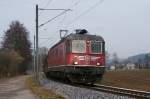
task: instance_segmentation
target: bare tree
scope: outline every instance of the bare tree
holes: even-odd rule
[[[23,58],[16,52],[12,50],[13,51],[6,50],[2,50],[4,51],[0,51],[0,78],[3,77],[7,77],[14,76],[18,74],[19,74],[20,64],[23,60]]]
[[[24,58],[24,60],[21,65],[22,66],[21,68],[21,72],[24,73],[25,73],[25,72],[27,68],[28,65],[29,67],[32,58],[31,53],[31,43],[30,43],[28,35],[29,33],[25,27],[18,21],[13,21],[10,25],[9,29],[5,32],[4,41],[2,43],[3,50],[4,49],[17,51],[16,52]]]
[[[109,55],[108,51],[105,51],[106,63],[107,65],[110,57],[110,53]]]
[[[117,53],[113,53],[112,58],[113,65],[117,68],[118,68],[119,60]]]

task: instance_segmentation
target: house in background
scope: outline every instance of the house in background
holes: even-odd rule
[[[131,70],[135,69],[136,65],[133,63],[130,63],[126,64],[125,70],[126,69],[130,69]]]

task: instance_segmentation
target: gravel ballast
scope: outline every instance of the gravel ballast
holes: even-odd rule
[[[43,79],[45,80],[41,80],[41,84],[47,89],[49,89],[53,91],[57,94],[59,94],[66,98],[67,99],[134,99],[136,98],[132,98],[127,96],[121,96],[109,93],[101,92],[88,89],[84,88],[77,87],[69,85],[59,82],[58,82],[51,80]]]

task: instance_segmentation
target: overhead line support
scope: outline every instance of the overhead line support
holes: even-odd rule
[[[38,57],[39,54],[38,49],[39,51],[38,44],[38,31],[39,33],[38,28],[38,5],[36,5],[36,69],[35,67],[36,71],[36,80],[39,81],[39,66],[38,62],[39,58]]]
[[[47,9],[39,8],[39,10],[72,10],[70,9]]]
[[[43,26],[48,23],[52,21],[58,17],[62,15],[68,11],[71,11],[71,9],[67,9],[65,10],[56,16],[45,22],[43,24],[39,25],[39,27]],[[54,9],[53,8],[53,10],[54,10]],[[57,10],[58,10],[58,9],[57,8]]]
[[[39,27],[43,26],[53,20],[62,15],[68,11],[72,10],[70,9],[46,9],[38,8],[38,5],[36,5],[36,37],[34,38],[36,38],[35,42],[36,40],[36,44],[35,55],[36,53],[35,58],[35,69],[34,67],[35,71],[35,78],[39,84],[39,82],[40,78],[39,78],[41,70],[39,63]],[[40,25],[39,24],[39,16],[38,18],[39,14],[39,12],[38,14],[39,10],[62,10],[64,11],[53,18]]]

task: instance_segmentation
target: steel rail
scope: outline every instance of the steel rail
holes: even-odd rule
[[[117,87],[104,85],[98,84],[91,85],[87,84],[72,83],[65,83],[66,84],[77,87],[89,89],[102,92],[110,93],[122,96],[128,96],[139,99],[150,99],[150,92],[146,91],[142,91],[138,90],[130,89]],[[63,83],[65,82],[61,82]]]
[[[110,86],[96,84],[91,87],[87,87],[87,88],[92,89],[98,91],[103,91],[112,93],[117,94],[126,95],[127,96],[131,96],[136,98],[145,99],[150,99],[150,92],[146,91],[133,90],[133,89],[122,88]]]

